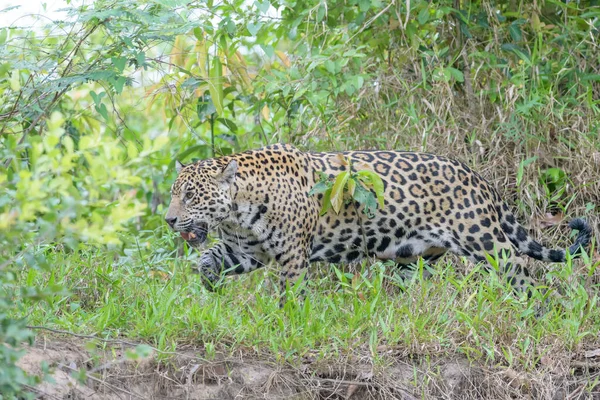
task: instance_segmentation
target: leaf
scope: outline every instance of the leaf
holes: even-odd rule
[[[530,20],[531,18],[531,24],[533,29],[537,32],[541,29],[542,25],[538,13],[535,11],[533,11]]]
[[[267,57],[271,58],[274,56],[275,52],[275,51],[273,47],[274,46],[261,44],[260,46],[267,56]]]
[[[236,33],[236,24],[231,18],[227,18],[225,24],[226,29],[228,34],[232,36],[234,36]]]
[[[106,120],[109,121],[108,112],[106,105],[102,103],[99,103],[101,104],[95,106],[96,111]]]
[[[276,50],[275,53],[277,56],[281,61],[286,68],[287,68],[291,67],[291,63],[288,56],[283,52],[278,50]]]
[[[217,120],[227,127],[231,132],[236,133],[238,129],[237,125],[232,121],[230,119],[222,118],[218,118]]]
[[[597,82],[600,81],[600,74],[592,74],[586,73],[582,73],[578,75],[580,76],[582,81],[593,81]]]
[[[522,180],[524,173],[524,168],[528,165],[536,161],[538,157],[539,156],[534,156],[520,162],[517,173],[516,181],[516,185],[519,186]]]
[[[354,191],[353,197],[357,202],[363,206],[363,213],[370,219],[375,217],[375,211],[377,207],[377,203],[374,195],[371,191],[367,189],[361,184],[357,184]]]
[[[203,32],[201,28],[200,27],[196,27],[193,29],[193,33],[196,38],[199,42],[203,42],[204,41]]]
[[[464,82],[464,76],[463,72],[455,68],[451,67],[447,67],[447,69],[446,70],[450,72],[451,75],[456,81],[460,82]]]
[[[326,214],[331,204],[330,202],[331,190],[328,190],[324,192],[322,208],[321,207],[320,214],[321,216]]]
[[[16,92],[20,90],[21,88],[20,79],[20,75],[19,70],[16,69],[12,71],[11,76],[9,81],[11,90],[15,91]]]
[[[504,51],[511,52],[517,55],[517,56],[525,61],[530,61],[530,57],[527,51],[521,47],[517,45],[509,43],[506,43],[501,45],[501,49]]]
[[[347,187],[349,195],[352,197],[355,191],[356,185],[357,184],[354,178],[352,177],[350,177],[347,183]]]
[[[216,112],[216,108],[210,96],[205,95],[198,98],[197,109],[197,114],[199,119],[203,122],[209,117]]]
[[[254,22],[249,22],[246,26],[247,29],[251,36],[256,36],[263,24],[262,22],[252,23]]]
[[[520,42],[522,39],[522,35],[521,30],[518,24],[514,22],[509,26],[509,32],[514,42]]]
[[[264,119],[268,121],[270,118],[270,111],[268,106],[266,104],[261,110],[261,114]]]
[[[338,174],[338,175],[333,186],[331,194],[331,204],[335,212],[338,214],[343,204],[343,195],[345,186],[350,176],[349,171],[345,171]]]
[[[200,70],[202,78],[207,79],[209,78],[207,68],[208,51],[205,39],[200,40],[200,38],[196,43],[195,47],[195,51],[197,55],[196,58],[197,64]],[[196,33],[196,30],[193,31]]]
[[[380,206],[382,209],[384,206],[384,193],[385,187],[383,182],[380,176],[376,172],[365,170],[363,170],[356,173],[360,176],[364,183],[368,183],[372,186],[375,193]]]
[[[423,7],[425,8],[422,8],[418,15],[417,19],[420,25],[424,25],[428,22],[429,18],[429,12],[428,7]]]
[[[329,161],[334,165],[339,166],[346,166],[349,164],[342,153],[337,153],[333,159]]]
[[[358,0],[358,6],[360,11],[363,12],[367,12],[371,6],[371,1],[369,0]]]
[[[263,0],[265,1],[255,1],[255,4],[261,13],[265,13],[269,10],[270,6],[270,2],[267,0]]]
[[[331,188],[331,183],[328,181],[320,181],[315,184],[311,189],[308,194],[310,196],[321,193],[323,193],[329,189]]]
[[[112,57],[111,59],[112,63],[119,72],[119,74],[122,74],[124,70],[126,65],[127,59],[126,57]]]
[[[126,83],[126,78],[122,76],[120,76],[115,79],[113,83],[113,87],[115,91],[117,94],[121,94],[125,83]]]
[[[317,12],[316,21],[317,23],[322,21],[325,16],[326,12],[326,6],[322,3],[321,3],[318,8]]]
[[[221,115],[223,111],[223,89],[222,70],[222,66],[219,56],[213,58],[213,63],[211,70],[210,69],[209,89],[212,101],[218,115]]]
[[[334,74],[336,73],[336,69],[335,62],[331,60],[326,60],[324,64],[324,65],[326,69],[329,73]]]

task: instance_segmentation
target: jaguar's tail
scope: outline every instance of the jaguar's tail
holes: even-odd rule
[[[584,219],[578,218],[574,219],[569,222],[569,228],[579,231],[574,243],[567,249],[549,249],[533,239],[526,231],[516,220],[515,216],[509,211],[507,206],[503,204],[502,211],[499,215],[502,229],[508,238],[519,251],[535,259],[547,262],[565,262],[567,250],[571,256],[577,256],[588,246],[591,240],[592,230],[588,223]]]

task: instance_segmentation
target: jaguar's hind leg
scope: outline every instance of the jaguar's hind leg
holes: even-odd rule
[[[395,260],[399,275],[404,280],[412,278],[416,272],[416,263],[420,257],[414,256],[409,258],[399,258]],[[425,251],[420,256],[428,265],[433,266],[449,249],[438,247],[431,247]],[[425,278],[430,278],[432,274],[426,270],[422,272]]]
[[[531,298],[532,290],[536,284],[535,279],[531,276],[530,272],[525,266],[524,260],[516,255],[516,250],[508,243],[498,242],[494,243],[490,241],[481,244],[473,243],[466,244],[455,253],[465,256],[471,261],[477,264],[483,262],[484,268],[489,271],[491,267],[488,260],[488,255],[497,256],[498,264],[498,271],[517,293],[527,293]]]

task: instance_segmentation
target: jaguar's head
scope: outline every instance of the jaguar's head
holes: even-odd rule
[[[193,245],[197,245],[206,241],[208,232],[229,217],[233,203],[232,192],[232,187],[237,171],[237,162],[233,160],[227,161],[211,159],[187,165],[176,162],[177,178],[171,189],[171,201],[165,219],[174,231],[179,232],[184,239]]]

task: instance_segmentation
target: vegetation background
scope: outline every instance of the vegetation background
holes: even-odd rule
[[[350,268],[313,267],[308,301],[279,311],[270,269],[230,280],[220,294],[208,294],[188,271],[196,256],[162,223],[176,160],[188,161],[227,154],[276,142],[288,142],[307,150],[406,149],[433,152],[462,159],[490,180],[536,236],[561,247],[570,240],[563,220],[576,216],[587,218],[597,231],[600,196],[600,5],[598,1],[518,0],[503,1],[425,0],[240,0],[66,1],[64,9],[51,18],[38,15],[34,24],[18,20],[0,29],[0,398],[13,398],[24,389],[34,394],[38,379],[16,367],[24,341],[61,339],[39,327],[152,346],[152,371],[160,370],[161,388],[181,387],[173,354],[188,349],[205,363],[264,361],[288,371],[258,389],[243,385],[247,397],[285,389],[303,399],[324,396],[507,398],[588,398],[599,395],[600,314],[597,308],[599,259],[594,249],[582,261],[540,268],[540,279],[558,295],[548,300],[548,312],[536,318],[535,309],[543,300],[541,294],[529,300],[514,297],[494,274],[480,274],[478,268],[451,257],[437,266],[431,279],[423,280],[423,264],[412,278],[403,281],[391,265],[372,262]],[[94,363],[76,366],[80,380],[127,388],[127,379],[91,368],[116,342],[90,340]],[[442,367],[448,361],[464,360],[470,368],[459,385],[451,386]],[[399,365],[410,366],[407,380],[389,375]],[[145,355],[149,347],[137,347],[128,359]]]

